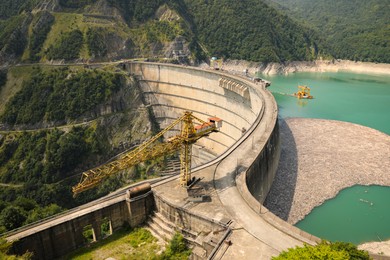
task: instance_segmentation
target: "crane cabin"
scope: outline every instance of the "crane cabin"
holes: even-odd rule
[[[222,127],[222,119],[221,119],[217,117],[212,117],[207,119],[210,121],[204,123],[200,125],[197,125],[193,128],[195,128],[195,134],[197,135],[202,134],[206,132],[217,131]]]

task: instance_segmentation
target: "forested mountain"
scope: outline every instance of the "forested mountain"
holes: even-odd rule
[[[78,66],[58,68],[25,66],[26,67],[13,67],[6,71],[0,71],[0,100],[6,102],[0,104],[0,233],[49,216],[99,197],[122,186],[130,181],[147,178],[148,175],[153,174],[152,167],[162,167],[161,159],[152,160],[108,179],[93,191],[87,191],[76,198],[72,198],[71,187],[77,183],[83,170],[89,169],[106,161],[126,149],[140,143],[152,134],[152,125],[148,109],[142,107],[142,101],[136,83],[117,68],[110,67],[97,69],[89,69]],[[15,89],[19,90],[13,95],[5,95]]]
[[[186,61],[205,60],[211,56],[267,62],[281,62],[289,60],[312,60],[324,54],[320,41],[311,30],[305,28],[260,0],[244,0],[240,1],[228,0],[153,0],[149,1],[139,0],[85,0],[81,1],[65,0],[44,1],[40,0],[3,0],[1,4],[2,10],[0,14],[0,63],[16,61],[29,62],[64,61],[68,62],[81,61],[93,61],[143,57],[151,59],[166,59]]]
[[[181,10],[186,8],[185,13],[192,18],[199,41],[205,46],[209,53],[233,59],[241,59],[267,62],[271,61],[282,62],[288,60],[308,60],[315,59],[318,54],[318,39],[308,30],[294,22],[286,16],[278,12],[263,2],[258,0],[245,0],[241,1],[229,0],[184,0]]]
[[[275,7],[284,12],[294,19],[313,27],[322,37],[327,43],[331,54],[337,58],[362,61],[373,61],[377,62],[390,63],[390,0],[326,0],[268,0],[266,1],[276,3]]]

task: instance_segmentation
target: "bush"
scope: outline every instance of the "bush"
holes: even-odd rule
[[[181,234],[177,232],[172,239],[169,244],[166,250],[162,253],[158,259],[161,260],[184,259],[188,259],[191,253],[191,249],[190,251],[187,246],[184,238]]]
[[[301,260],[322,259],[343,260],[347,259],[354,260],[369,260],[370,258],[367,252],[362,250],[358,250],[356,246],[350,243],[341,242],[337,242],[333,243],[327,241],[323,241],[315,246],[311,246],[306,244],[302,247],[297,247],[288,249],[288,251],[283,251],[279,256],[271,258],[274,260]]]
[[[83,33],[78,29],[72,31],[64,33],[60,39],[53,45],[49,47],[48,51],[47,56],[50,59],[58,60],[59,59],[64,59],[67,61],[73,60],[79,58],[80,49],[81,49],[83,42]]]

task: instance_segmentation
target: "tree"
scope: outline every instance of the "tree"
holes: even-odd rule
[[[27,260],[32,259],[33,254],[29,252],[26,252],[24,255],[20,256],[16,256],[12,255],[12,256],[8,254],[9,249],[12,247],[12,243],[3,238],[0,238],[0,259],[11,260]]]
[[[26,221],[26,223],[31,223],[48,217],[60,213],[62,210],[62,208],[56,204],[50,204],[50,205],[43,208],[38,207],[30,212],[28,217]]]
[[[36,202],[34,200],[24,197],[18,197],[14,202],[13,204],[16,206],[21,208],[26,211],[29,211],[37,207],[38,206]]]
[[[1,212],[0,219],[0,224],[7,228],[7,230],[11,230],[16,228],[22,226],[27,217],[25,212],[22,208],[15,206],[10,205]]]
[[[356,246],[350,243],[340,242],[331,243],[331,242],[323,240],[323,241],[315,246],[311,246],[306,244],[302,247],[297,247],[288,249],[288,251],[283,251],[279,256],[271,258],[274,260],[301,260],[322,259],[343,260],[347,259],[354,260],[367,260],[371,259],[366,251],[358,250]]]
[[[0,90],[2,86],[5,85],[7,78],[7,71],[5,70],[0,70]]]

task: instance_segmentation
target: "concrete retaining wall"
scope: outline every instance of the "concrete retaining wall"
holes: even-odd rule
[[[186,234],[187,239],[192,237],[193,241],[192,243],[202,248],[205,252],[206,256],[210,256],[217,248],[218,242],[224,239],[225,234],[231,230],[224,224],[208,218],[192,213],[188,210],[177,206],[164,199],[164,197],[155,193],[156,211],[160,212],[163,216],[175,225],[178,231]]]
[[[120,200],[114,200],[112,204],[105,207],[99,207],[95,210],[91,210],[87,213],[73,214],[61,215],[45,223],[39,223],[31,227],[25,231],[21,230],[18,235],[17,232],[13,239],[12,234],[7,238],[10,240],[18,239],[13,244],[10,253],[19,255],[24,254],[27,250],[34,253],[33,259],[54,259],[62,256],[88,243],[83,235],[84,228],[89,226],[93,229],[94,239],[98,240],[102,239],[101,230],[102,223],[109,223],[111,231],[114,232],[122,228],[125,223],[129,224],[133,227],[137,226],[144,222],[154,207],[154,200],[151,192],[148,194],[135,199],[123,198]],[[23,235],[22,232],[29,233]]]

